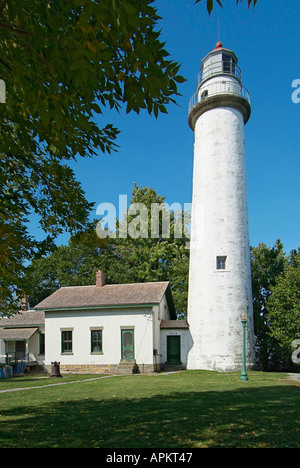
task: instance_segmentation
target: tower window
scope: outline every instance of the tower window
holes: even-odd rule
[[[226,73],[231,73],[231,56],[229,55],[223,54],[222,58],[223,60],[223,71]]]
[[[219,270],[225,270],[226,268],[226,261],[227,257],[225,256],[218,256],[216,259],[216,269]]]
[[[232,56],[227,54],[222,54],[223,70],[224,73],[229,74],[236,76],[236,62]]]

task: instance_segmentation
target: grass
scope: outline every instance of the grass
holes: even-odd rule
[[[200,371],[183,371],[175,374],[163,374],[122,376],[100,379],[95,376],[65,376],[61,379],[22,377],[10,379],[0,379],[0,390],[16,389],[12,392],[0,393],[0,448],[6,448],[169,448],[233,447],[300,448],[300,385],[288,379],[287,375],[272,373],[249,372],[249,382],[240,382],[238,373],[220,373]]]

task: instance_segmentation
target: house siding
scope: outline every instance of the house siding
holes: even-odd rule
[[[153,344],[153,324],[156,314],[152,307],[132,308],[127,309],[122,308],[111,310],[107,309],[82,311],[78,310],[68,311],[57,311],[45,312],[45,331],[46,335],[45,352],[46,359],[45,364],[46,369],[51,369],[51,362],[56,361],[60,362],[61,371],[92,373],[98,373],[115,372],[121,358],[121,329],[125,327],[134,329],[134,343],[135,359],[140,371],[154,369]],[[102,329],[102,342],[103,350],[102,354],[91,354],[91,328],[97,328]],[[73,335],[72,339],[73,345],[72,353],[61,353],[61,330],[72,330]]]

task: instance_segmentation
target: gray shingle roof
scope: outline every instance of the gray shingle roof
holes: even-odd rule
[[[162,320],[161,323],[160,328],[163,329],[174,329],[174,328],[178,329],[182,329],[189,328],[188,322],[185,320]]]
[[[37,310],[53,310],[71,308],[81,308],[109,306],[159,304],[165,293],[167,298],[172,315],[174,307],[168,282],[155,282],[151,283],[114,284],[108,284],[101,287],[91,286],[81,286],[63,287],[56,291],[34,307]]]
[[[0,329],[0,339],[7,340],[5,341],[10,340],[14,341],[19,340],[27,340],[39,329],[37,328],[11,328],[9,329]]]
[[[0,317],[0,327],[15,327],[26,326],[24,327],[43,325],[45,321],[44,314],[45,313],[41,311],[30,310],[21,312],[10,317],[11,318],[5,317]]]

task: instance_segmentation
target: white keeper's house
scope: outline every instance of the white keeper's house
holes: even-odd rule
[[[136,283],[130,284],[105,284],[105,274],[99,270],[96,274],[96,284],[89,286],[62,287],[56,291],[36,306],[33,311],[24,312],[18,316],[18,325],[12,323],[16,318],[0,319],[0,341],[3,340],[5,351],[22,350],[28,354],[32,364],[36,363],[43,364],[46,370],[51,371],[51,362],[59,361],[61,373],[139,373],[157,371],[173,365],[176,369],[186,368],[188,350],[191,346],[188,324],[183,320],[177,320],[169,282]],[[20,326],[29,316],[38,318],[45,323],[39,326],[33,323],[24,327]],[[44,357],[40,352],[39,345],[42,341],[44,349]]]

